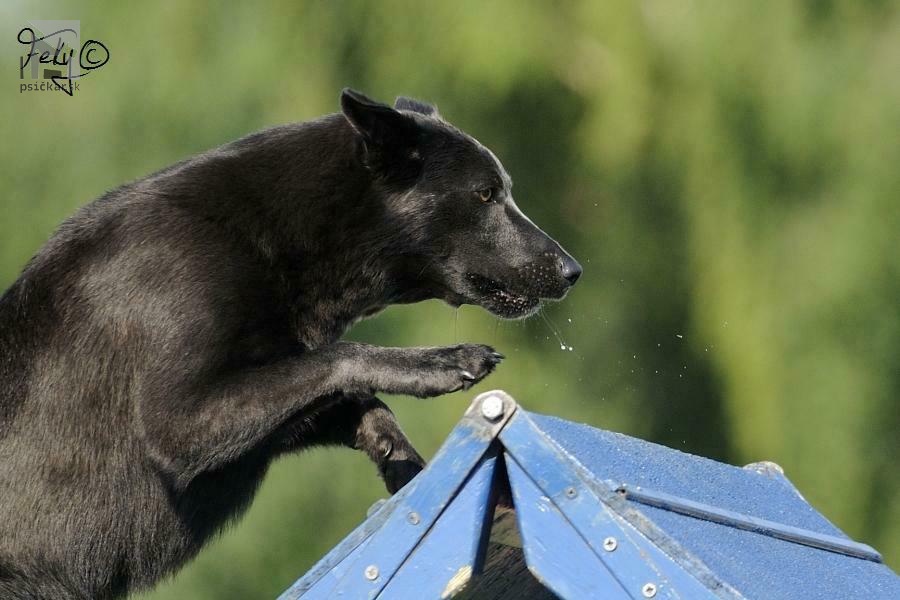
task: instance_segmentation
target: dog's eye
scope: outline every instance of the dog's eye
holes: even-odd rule
[[[485,203],[492,201],[494,197],[494,188],[485,188],[476,192],[479,200]]]

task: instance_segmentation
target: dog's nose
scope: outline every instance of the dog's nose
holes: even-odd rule
[[[583,272],[580,264],[570,256],[561,257],[561,274],[569,283],[569,285],[574,285]]]

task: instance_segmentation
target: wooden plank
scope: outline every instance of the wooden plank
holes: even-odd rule
[[[600,561],[551,500],[544,495],[515,460],[507,460],[506,465],[517,513],[526,561],[531,572],[538,581],[563,599],[580,600],[587,598],[603,598],[611,600],[630,600],[630,596],[605,565]]]
[[[468,585],[474,574],[481,571],[491,522],[491,506],[497,457],[496,448],[490,455],[483,458],[479,466],[437,521],[382,591],[378,598],[452,598]]]
[[[476,409],[477,403],[473,403],[466,415],[451,432],[447,440],[429,465],[409,484],[412,488],[397,508],[378,531],[374,533],[365,552],[357,558],[332,592],[329,598],[376,598],[451,502],[470,474],[479,463],[497,434],[514,411],[514,407],[494,423],[484,420]]]
[[[713,599],[720,595],[726,595],[727,589],[719,585],[714,592],[657,547],[605,504],[595,492],[594,486],[603,484],[595,481],[570,457],[550,439],[546,437],[528,417],[524,411],[520,411],[502,432],[501,437],[507,456],[507,468],[513,464],[522,469],[549,504],[559,511],[587,548],[610,572],[631,599],[640,600],[646,597],[645,589],[652,589],[654,598],[676,600],[684,598],[699,599]],[[526,518],[518,502],[520,529],[524,530]],[[510,476],[514,494],[516,481]],[[528,555],[528,540],[525,540],[526,558]]]

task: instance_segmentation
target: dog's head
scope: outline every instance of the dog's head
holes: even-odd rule
[[[400,97],[393,108],[374,101],[352,90],[343,90],[341,101],[343,113],[358,135],[360,158],[373,173],[391,232],[402,248],[401,273],[396,274],[406,288],[416,290],[418,297],[438,297],[453,305],[476,304],[503,318],[520,318],[535,313],[543,299],[561,300],[583,272],[577,261],[522,213],[513,200],[511,179],[495,155],[473,138],[444,121],[430,105]]]

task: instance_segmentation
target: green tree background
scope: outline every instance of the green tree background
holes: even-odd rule
[[[129,3],[9,2],[0,7],[7,78],[1,100],[0,289],[7,286],[62,219],[109,188],[257,129],[337,111],[338,91],[346,84],[388,101],[400,93],[434,101],[446,117],[493,148],[513,175],[518,204],[581,260],[586,273],[566,301],[525,322],[499,322],[476,308],[451,309],[437,302],[394,308],[354,329],[352,337],[382,344],[492,343],[509,357],[497,372],[473,391],[428,401],[388,397],[410,436],[425,455],[434,453],[475,392],[502,386],[528,408],[630,434],[736,464],[768,458],[779,463],[811,503],[856,539],[875,545],[895,569],[900,565],[900,368],[900,252],[897,248],[900,225],[900,9],[891,1],[652,1],[341,2],[205,3],[194,0]],[[281,460],[274,466],[249,513],[172,580],[144,599],[273,598],[355,525],[384,490],[364,456],[331,448]],[[18,93],[13,66],[22,52],[15,35],[28,19],[81,19],[82,39],[98,38],[111,49],[110,63],[86,79],[73,99],[58,93]]]

